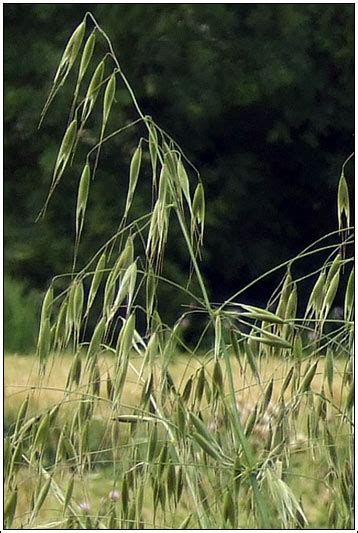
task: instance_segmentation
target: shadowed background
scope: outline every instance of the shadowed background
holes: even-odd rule
[[[53,275],[70,271],[73,253],[76,193],[83,160],[79,157],[65,175],[51,202],[45,219],[35,224],[35,219],[45,200],[59,144],[66,126],[75,79],[71,76],[51,107],[41,129],[37,130],[38,120],[66,41],[87,10],[91,10],[112,41],[115,51],[144,111],[170,133],[201,173],[206,191],[207,221],[202,265],[212,300],[221,301],[267,270],[295,255],[314,240],[337,228],[336,201],[337,186],[342,164],[353,149],[353,120],[354,4],[200,4],[90,4],[9,4],[4,7],[5,43],[4,67],[5,81],[5,165],[4,174],[5,246],[5,348],[9,351],[26,351],[33,348],[40,297]],[[123,209],[127,187],[129,160],[143,129],[139,128],[115,138],[111,146],[102,150],[99,170],[91,192],[79,261],[82,265],[117,228]],[[165,273],[169,278],[184,282],[188,266],[187,255],[177,238],[178,229],[174,226],[168,243]],[[137,117],[123,86],[119,86],[108,132]],[[163,294],[162,313],[167,321],[176,318],[181,301],[169,288]],[[274,287],[271,278],[251,290],[245,297],[252,302],[263,303]],[[84,144],[87,151],[96,141],[102,105],[97,105],[97,115],[89,126]],[[146,209],[148,188],[143,180],[134,210],[138,215]],[[347,166],[347,183],[352,187],[353,163]],[[98,45],[96,53],[100,59],[104,46]]]

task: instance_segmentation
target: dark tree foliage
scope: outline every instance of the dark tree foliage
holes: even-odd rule
[[[294,255],[313,240],[336,228],[336,189],[342,164],[353,148],[353,119],[354,5],[336,4],[8,4],[4,6],[5,42],[5,268],[10,276],[26,280],[33,287],[43,288],[54,274],[70,270],[73,251],[75,201],[81,167],[75,161],[52,199],[45,219],[35,224],[35,219],[45,200],[58,147],[67,123],[67,111],[75,83],[71,77],[53,104],[41,130],[37,130],[40,113],[65,42],[86,11],[90,9],[111,38],[124,70],[134,88],[143,109],[174,137],[201,173],[207,196],[207,225],[203,259],[205,273],[214,301],[221,300],[268,269]],[[115,138],[111,146],[102,150],[99,172],[92,190],[80,254],[80,262],[89,257],[116,229],[122,211],[127,185],[129,160],[141,127]],[[177,244],[174,228],[173,240],[169,239],[166,272],[170,278],[181,277],[189,259]],[[135,112],[124,87],[120,87],[108,131],[135,118]],[[99,133],[99,123],[91,119],[82,150],[87,150],[95,143]],[[273,287],[271,283],[250,292],[250,299],[261,301]],[[135,206],[139,213],[143,211],[149,195],[143,178],[142,205]],[[177,304],[168,291],[168,314]],[[349,165],[346,178],[351,182],[353,170]]]

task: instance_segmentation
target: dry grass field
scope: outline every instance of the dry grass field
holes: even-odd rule
[[[81,385],[71,394],[66,393],[66,383],[72,355],[63,355],[50,359],[46,375],[40,378],[36,358],[32,356],[7,355],[5,359],[5,418],[6,430],[11,432],[20,406],[27,395],[30,399],[27,417],[36,416],[60,402],[61,406],[55,427],[49,427],[47,440],[55,447],[60,428],[71,419],[81,397]],[[114,426],[120,427],[117,437],[121,459],[129,442],[129,430],[126,424],[118,424],[112,421],[113,414],[106,396],[106,378],[113,371],[114,359],[110,356],[103,356],[100,361],[101,387],[91,426],[93,433],[90,437],[90,444],[93,461],[96,465],[91,471],[75,477],[73,497],[79,507],[86,501],[96,515],[111,492],[117,488],[113,475],[111,448],[111,437]],[[314,453],[304,440],[293,452],[293,457],[287,478],[289,483],[293,483],[300,494],[303,508],[312,527],[323,527],[330,495],[319,466],[314,460]],[[15,522],[16,528],[26,524],[31,504],[32,495],[40,474],[31,467],[23,466],[18,475],[18,501]],[[293,362],[271,358],[262,360],[260,366],[263,387],[274,377],[274,385],[271,404],[277,403],[283,380]],[[261,395],[261,389],[247,368],[243,374],[234,358],[232,364],[238,398],[242,404],[254,405]],[[123,413],[131,413],[139,403],[142,391],[134,369],[139,370],[142,361],[134,356],[131,361],[133,367],[128,373],[121,404]],[[188,379],[196,373],[203,363],[203,359],[189,359],[183,355],[178,355],[170,366],[169,371],[178,389],[182,390]],[[34,524],[49,528],[64,527],[65,521],[62,507],[54,495],[49,494]],[[145,527],[160,526],[162,518],[161,513],[153,516],[151,495],[147,492],[144,496],[143,522]],[[333,402],[339,403],[341,395],[341,378],[345,362],[339,359],[335,365],[333,388]],[[65,468],[55,476],[60,491],[67,486],[72,475],[70,469]],[[322,390],[324,362],[320,361],[317,372],[312,384],[312,390],[318,393]],[[178,528],[187,515],[191,503],[184,498],[176,511]],[[302,437],[306,432],[307,408],[302,405],[298,425]],[[204,394],[202,406],[204,419],[210,420],[209,407]],[[142,438],[143,446],[147,446],[148,437],[138,429],[137,444]],[[212,374],[212,362],[205,365],[207,372]]]

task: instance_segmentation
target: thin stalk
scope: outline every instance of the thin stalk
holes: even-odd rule
[[[329,237],[338,233],[340,233],[344,230],[336,230],[322,237],[310,245],[306,248],[294,258],[286,261],[264,273],[235,293],[222,304],[217,310],[220,311],[229,304],[241,294],[251,287],[255,284],[272,274],[285,267],[292,264],[296,261],[317,253],[324,251],[331,248],[336,248],[338,245],[329,245],[313,250],[310,249],[320,242]],[[352,227],[347,229],[353,229]]]
[[[269,513],[258,487],[255,470],[255,458],[251,446],[244,433],[239,414],[236,401],[236,394],[233,377],[232,369],[228,352],[225,347],[222,340],[222,345],[228,378],[229,384],[229,393],[233,404],[235,440],[236,442],[237,448],[239,448],[238,444],[241,446],[246,459],[248,468],[251,472],[250,481],[257,505],[258,510],[262,527],[266,529],[270,529]]]
[[[58,501],[63,505],[65,501],[65,497],[62,491],[53,478],[52,479],[50,488]],[[69,502],[68,508],[71,512],[76,518],[81,526],[85,529],[85,525],[72,505]],[[39,465],[41,472],[45,479],[49,479],[50,475],[47,471],[43,466]],[[29,466],[33,466],[30,460],[26,455],[22,454],[22,457]],[[101,523],[102,528],[105,525]]]
[[[128,80],[122,70],[119,62],[116,56],[111,42],[109,38],[99,25],[91,13],[89,14],[99,32],[103,35],[107,42],[114,62],[123,81],[131,97],[133,103],[139,115],[145,124],[149,133],[151,135],[148,117],[143,114],[133,90]],[[208,297],[203,278],[200,271],[194,252],[191,245],[189,236],[182,216],[178,208],[176,209],[179,222],[181,228],[185,239],[192,262],[196,273],[206,307],[210,316],[212,314],[211,306]],[[162,156],[159,150],[157,150],[158,158],[162,163]]]
[[[206,530],[209,526],[206,520],[206,515],[199,498],[198,498],[187,469],[185,469],[185,473],[188,486],[190,491],[195,505],[198,511],[198,519],[201,526]],[[175,435],[167,422],[165,418],[161,413],[157,403],[154,398],[152,394],[151,394],[150,398],[154,408],[156,411],[161,421],[165,427],[168,434],[172,442],[175,443],[176,441]],[[177,458],[178,464],[185,464],[181,459],[179,451],[175,445],[174,448]],[[129,361],[129,365],[134,373],[135,373],[139,379],[140,375],[136,368]],[[140,379],[143,381],[143,378]]]

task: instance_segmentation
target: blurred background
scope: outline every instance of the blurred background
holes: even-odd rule
[[[59,145],[66,127],[75,78],[70,76],[50,109],[41,129],[37,129],[39,117],[65,44],[87,10],[91,10],[112,41],[115,51],[144,111],[174,138],[200,172],[206,189],[207,217],[202,266],[212,301],[221,301],[269,269],[295,255],[314,240],[337,228],[336,200],[337,186],[343,162],[354,149],[354,4],[8,4],[4,6],[5,45],[4,51],[5,103],[4,233],[5,242],[5,349],[13,353],[33,350],[41,296],[54,275],[70,271],[73,255],[76,193],[83,160],[79,157],[65,175],[50,203],[45,219],[34,222],[46,198]],[[142,131],[138,128],[120,136],[102,150],[99,170],[91,192],[79,260],[82,265],[114,232],[121,218],[127,189],[129,161]],[[168,242],[165,276],[185,284],[189,260],[175,224]],[[111,131],[137,117],[124,86],[118,86],[117,99],[107,131]],[[178,315],[179,296],[168,287],[163,290],[161,311],[165,320],[174,320]],[[269,278],[250,290],[245,297],[252,303],[264,304],[274,287],[275,280]],[[100,104],[84,137],[84,154],[96,142],[101,116]],[[147,186],[143,180],[134,209],[138,215],[146,210]],[[347,166],[347,181],[353,190],[353,162]],[[105,52],[104,43],[95,47],[99,60]],[[314,264],[306,264],[301,268],[312,269]]]

